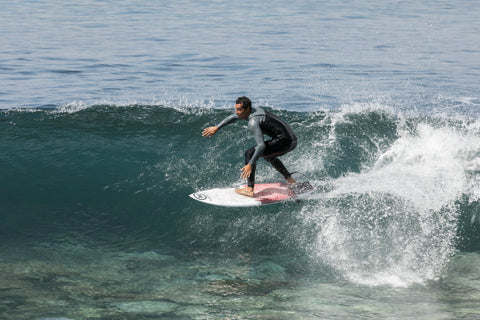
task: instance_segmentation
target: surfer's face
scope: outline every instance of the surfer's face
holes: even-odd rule
[[[248,116],[250,112],[250,108],[248,109],[244,108],[243,105],[244,104],[235,104],[235,114],[241,119],[247,119]]]

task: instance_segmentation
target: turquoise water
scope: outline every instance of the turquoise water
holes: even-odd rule
[[[50,1],[13,1],[0,5],[0,228],[0,319],[473,319],[480,318],[479,247],[480,181],[479,62],[477,3],[378,2],[325,4],[312,1],[267,3],[222,1],[207,2],[83,1],[57,3]],[[254,143],[241,121],[229,126],[210,139],[200,137],[202,129],[220,121],[233,111],[233,101],[243,94],[288,121],[300,140],[297,148],[282,158],[299,179],[309,179],[319,190],[302,201],[255,208],[223,208],[204,205],[189,198],[188,193],[207,188],[239,184],[244,151]],[[261,160],[258,166],[257,181],[281,181],[281,176]]]

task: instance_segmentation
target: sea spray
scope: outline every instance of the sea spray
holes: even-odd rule
[[[477,176],[471,173],[480,150],[480,138],[464,128],[470,124],[462,122],[460,126],[451,126],[443,120],[441,126],[420,122],[407,128],[399,127],[397,140],[384,151],[378,154],[372,166],[357,173],[349,173],[340,178],[329,181],[331,191],[317,197],[319,202],[305,206],[302,210],[305,224],[315,224],[319,227],[316,239],[310,247],[311,255],[317,260],[333,266],[346,278],[359,284],[407,286],[413,283],[421,283],[441,277],[449,260],[456,250],[459,213],[455,202],[467,193],[478,199],[475,190]]]

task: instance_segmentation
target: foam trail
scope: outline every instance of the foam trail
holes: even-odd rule
[[[311,249],[314,256],[338,269],[347,278],[360,284],[405,286],[438,278],[455,251],[455,246],[458,216],[454,203],[465,193],[478,200],[478,174],[472,174],[478,170],[478,157],[480,153],[480,138],[469,130],[461,130],[445,126],[438,128],[421,123],[416,129],[416,134],[402,133],[386,152],[382,153],[371,169],[357,174],[350,174],[327,183],[332,190],[317,196],[318,202],[305,206],[302,212],[305,223],[321,226],[315,243]]]

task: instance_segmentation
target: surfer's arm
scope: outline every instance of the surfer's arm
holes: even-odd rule
[[[219,129],[231,123],[232,123],[238,119],[238,116],[235,114],[233,114],[226,118],[217,125],[215,126],[209,127],[203,130],[202,135],[202,136],[206,137],[210,137],[214,135]]]
[[[252,133],[254,137],[256,144],[255,151],[252,157],[249,162],[250,165],[254,165],[259,158],[263,153],[266,147],[265,141],[264,140],[263,133],[260,127],[260,117],[255,117],[249,121],[249,126],[248,126]]]
[[[219,129],[225,126],[234,122],[239,119],[237,114],[232,114],[219,123],[216,127]]]
[[[241,178],[246,179],[250,176],[253,170],[253,166],[261,155],[262,155],[266,147],[266,145],[263,137],[263,133],[260,127],[260,117],[256,116],[249,120],[248,127],[252,133],[257,144],[254,153],[252,157],[249,161],[241,170],[242,171]]]

